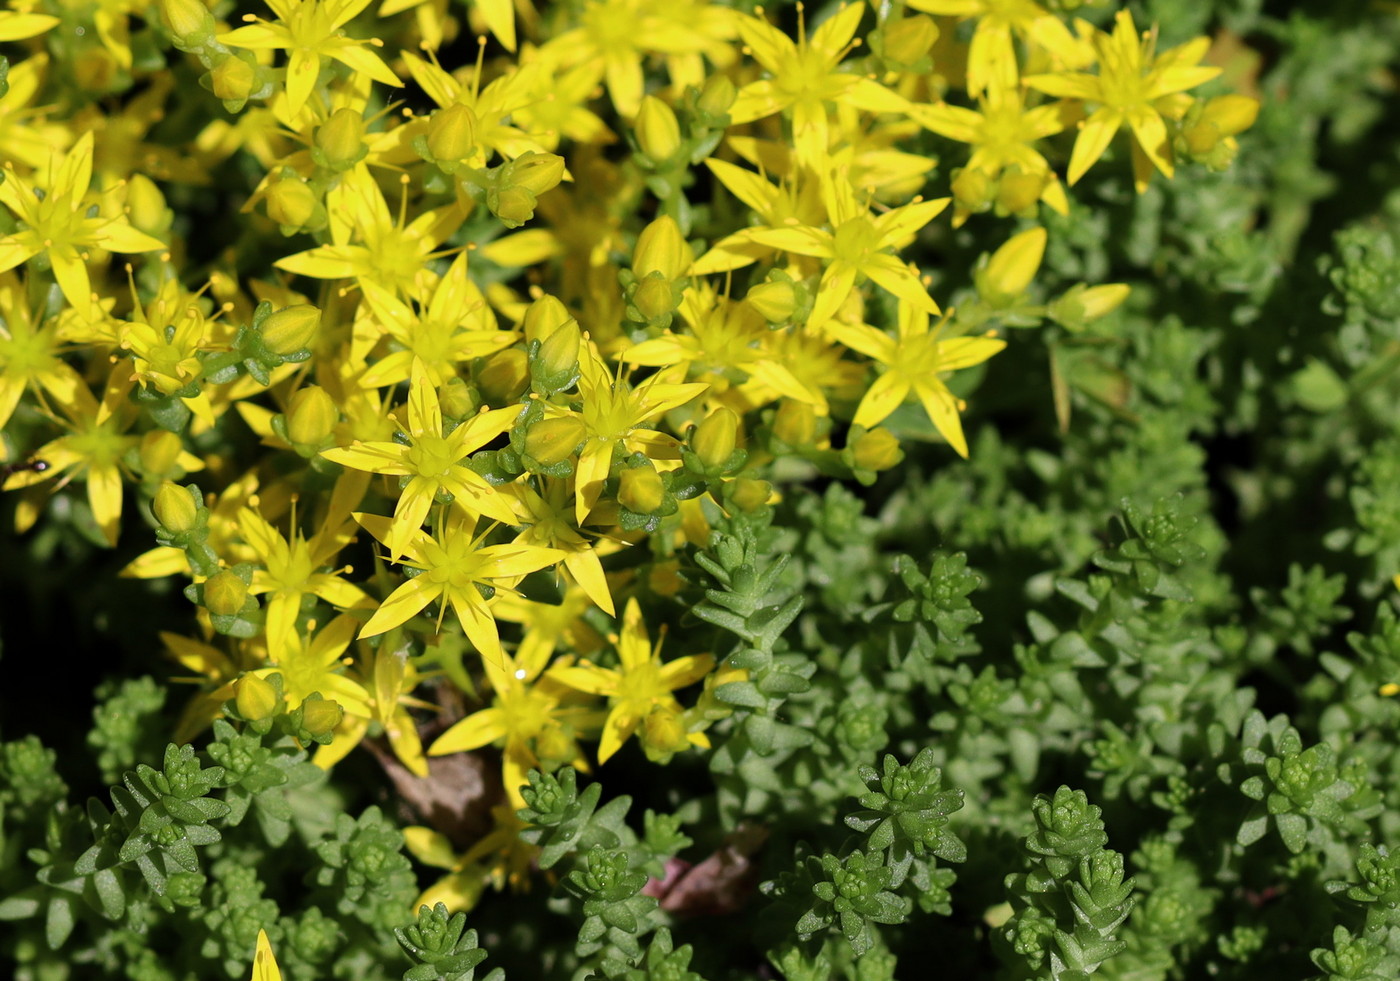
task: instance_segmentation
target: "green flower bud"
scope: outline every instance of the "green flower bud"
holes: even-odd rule
[[[204,605],[214,616],[233,616],[242,610],[247,598],[249,586],[236,574],[229,570],[223,570],[208,579],[204,584]]]
[[[329,394],[320,386],[307,386],[297,391],[290,400],[285,414],[287,435],[292,443],[317,446],[329,437],[339,419],[338,408]]]
[[[573,319],[562,302],[551,294],[543,294],[528,307],[523,319],[523,329],[527,343],[537,340],[544,341],[555,331]]]
[[[735,506],[747,513],[752,513],[766,507],[772,493],[772,486],[768,481],[751,478],[738,478],[729,484],[728,500]]]
[[[297,177],[289,176],[273,182],[269,185],[265,195],[266,209],[269,218],[281,225],[300,229],[313,217],[317,203],[316,195],[306,182]]]
[[[857,467],[867,470],[880,471],[891,469],[899,463],[903,456],[898,439],[887,429],[880,427],[864,433],[856,439],[852,447],[852,457]]]
[[[920,62],[931,50],[939,35],[939,29],[931,17],[919,14],[886,24],[882,30],[883,56],[886,61],[895,65],[912,66]]]
[[[544,340],[539,349],[538,356],[542,368],[551,375],[558,375],[572,372],[577,367],[582,340],[581,332],[576,322],[571,320],[557,328]]]
[[[775,415],[772,427],[774,435],[789,445],[796,447],[810,446],[815,441],[816,427],[816,414],[812,405],[789,398],[782,400]]]
[[[152,506],[153,513],[162,526],[171,533],[178,534],[192,530],[197,525],[198,507],[187,490],[171,482],[164,482],[157,491]]]
[[[579,417],[571,415],[542,420],[531,426],[525,440],[525,452],[542,466],[550,466],[569,458],[583,441],[586,435],[586,426]]]
[[[171,219],[171,213],[161,192],[154,182],[143,174],[132,174],[127,185],[126,205],[130,223],[135,227],[149,234],[159,235],[168,229]]]
[[[320,326],[321,312],[317,307],[307,304],[297,304],[285,308],[270,315],[263,321],[260,330],[265,346],[272,352],[285,357],[307,348],[314,338]]]
[[[657,273],[653,273],[636,284],[632,296],[632,303],[645,321],[655,321],[668,316],[676,310],[679,304],[679,298],[671,282]]]
[[[1034,206],[1044,191],[1049,179],[1049,174],[1019,173],[1009,172],[1003,174],[999,185],[996,202],[999,209],[1008,214],[1019,214]]]
[[[976,212],[984,211],[991,206],[995,189],[989,176],[983,170],[971,168],[963,168],[954,178],[951,185],[952,194],[958,206],[965,211]]]
[[[706,81],[697,100],[697,109],[711,117],[720,117],[727,114],[737,98],[737,90],[732,81],[725,74],[712,74]]]
[[[781,324],[789,321],[797,309],[798,299],[795,286],[790,282],[779,280],[774,280],[759,284],[748,291],[745,297],[746,302],[770,323]]]
[[[160,0],[161,13],[174,38],[181,46],[188,47],[200,46],[212,38],[215,28],[214,20],[209,10],[198,0]]]
[[[535,195],[526,188],[513,188],[489,189],[486,198],[488,209],[508,227],[514,228],[523,225],[533,217],[537,200]]]
[[[260,721],[271,717],[277,710],[279,700],[276,690],[269,682],[254,674],[248,674],[240,678],[235,688],[235,703],[240,716],[249,721]]]
[[[342,719],[344,714],[343,708],[335,701],[323,699],[308,699],[302,703],[302,726],[314,737],[328,737]]]
[[[741,419],[730,409],[722,406],[710,414],[696,427],[691,436],[692,450],[703,465],[711,469],[723,466],[730,458],[736,449]]]
[[[565,168],[564,157],[555,154],[529,151],[502,166],[499,180],[500,186],[527,190],[536,197],[557,186],[562,179]]]
[[[211,86],[215,95],[222,100],[230,102],[241,102],[249,98],[254,88],[255,80],[255,71],[252,65],[237,55],[229,54],[210,73]]]
[[[649,514],[660,508],[665,499],[665,488],[660,476],[653,467],[649,465],[623,471],[619,478],[618,501],[624,507],[633,512],[640,514]]]
[[[364,143],[365,129],[363,116],[356,110],[346,107],[335,111],[325,123],[315,131],[315,145],[322,155],[327,166],[337,170],[347,170],[366,155],[367,149]]]
[[[517,402],[529,383],[528,357],[524,351],[518,348],[509,348],[493,355],[485,361],[475,375],[476,382],[489,405],[500,407]]]
[[[654,272],[658,272],[666,280],[675,280],[686,275],[693,262],[693,254],[675,220],[668,215],[664,215],[645,227],[638,237],[632,260],[632,270],[639,281]]]
[[[689,745],[686,735],[684,719],[680,712],[668,706],[657,706],[644,717],[642,731],[642,743],[649,757],[656,756],[667,756],[683,750]]]
[[[464,160],[472,154],[476,145],[476,116],[469,107],[460,102],[433,112],[427,135],[427,146],[434,159],[440,162],[456,163]]]
[[[670,106],[654,96],[646,95],[643,100],[635,121],[634,130],[638,144],[644,154],[655,164],[662,164],[672,159],[681,148],[682,139],[678,119]]]
[[[477,411],[480,404],[471,388],[461,378],[453,377],[438,391],[441,410],[445,417],[453,419],[463,419]]]
[[[179,456],[183,449],[183,444],[179,435],[168,430],[158,429],[149,431],[142,437],[138,453],[142,469],[148,474],[158,476],[170,474],[177,468]]]

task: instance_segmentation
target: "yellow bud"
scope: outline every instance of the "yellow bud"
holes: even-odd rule
[[[166,475],[176,469],[179,456],[183,448],[183,444],[179,435],[164,429],[150,430],[142,437],[139,450],[139,458],[143,469],[148,475]]]
[[[171,482],[166,482],[158,489],[153,502],[153,513],[162,526],[168,531],[175,534],[186,532],[194,528],[197,522],[197,505],[187,490]]]
[[[812,405],[789,398],[782,400],[775,415],[772,428],[775,435],[791,446],[800,447],[809,446],[814,442],[816,430],[816,414]]]
[[[363,156],[365,127],[363,117],[359,111],[346,107],[335,111],[325,123],[315,131],[315,144],[331,167],[339,169],[349,168]]]
[[[695,429],[691,437],[692,450],[705,467],[714,468],[724,465],[733,454],[737,446],[740,424],[739,416],[727,407],[721,406],[705,418]]]
[[[231,616],[243,609],[248,593],[249,586],[232,571],[224,570],[209,578],[204,585],[204,604],[211,614],[219,616]]]
[[[1037,271],[1043,257],[1047,236],[1044,227],[1036,227],[1016,235],[997,249],[986,266],[976,277],[978,290],[986,300],[1009,299],[1018,297],[1024,293]]]
[[[702,112],[713,117],[727,114],[737,98],[737,90],[732,81],[724,74],[711,74],[704,84],[697,101],[697,108]]]
[[[1400,684],[1390,682],[1382,685],[1378,690],[1378,694],[1384,697],[1392,697],[1400,693]]]
[[[509,348],[495,354],[483,363],[475,378],[478,386],[490,405],[500,407],[516,402],[523,393],[529,382],[528,358],[525,352],[518,348]]]
[[[240,715],[245,719],[251,721],[259,721],[271,717],[277,709],[279,700],[275,688],[263,678],[253,674],[247,674],[238,680],[235,690],[235,704]]]
[[[792,283],[780,279],[759,284],[748,291],[744,299],[768,322],[776,324],[787,323],[796,311],[798,300],[796,290]]]
[[[260,330],[265,346],[275,354],[286,356],[307,348],[314,338],[320,326],[321,312],[317,307],[307,304],[297,304],[285,308],[270,315],[263,321]]]
[[[663,215],[643,229],[637,240],[631,268],[639,281],[653,272],[659,272],[665,280],[674,280],[685,276],[693,262],[693,255],[674,219],[668,215]]]
[[[476,143],[476,116],[469,107],[459,102],[435,112],[430,123],[427,138],[428,148],[435,160],[447,162],[456,162],[464,160],[473,153]]]
[[[508,187],[489,191],[487,197],[488,209],[509,226],[516,227],[532,219],[537,201],[536,196],[526,188]]]
[[[543,294],[528,307],[523,319],[523,328],[527,342],[532,342],[536,340],[544,341],[555,331],[573,319],[562,302],[551,294]]]
[[[463,419],[477,411],[480,404],[472,390],[461,378],[452,377],[439,390],[440,407],[444,416],[453,419]]]
[[[671,706],[657,706],[644,717],[642,739],[644,750],[650,755],[669,755],[683,750],[688,746],[683,715]]]
[[[729,500],[743,512],[754,512],[766,506],[772,494],[772,486],[768,481],[751,478],[739,478],[731,482]]]
[[[635,134],[642,152],[655,163],[664,163],[674,157],[681,148],[681,131],[676,115],[670,106],[654,96],[646,95],[643,100],[635,122]]]
[[[920,13],[886,25],[883,31],[883,47],[886,60],[899,65],[913,65],[928,55],[939,36],[939,30],[932,18]]]
[[[130,223],[141,231],[158,235],[165,231],[170,221],[170,213],[163,196],[156,184],[143,174],[132,174],[127,184],[126,204],[129,210]]]
[[[339,412],[334,401],[324,388],[312,385],[299,389],[290,399],[285,415],[287,435],[292,443],[317,446],[330,436],[339,418]]]
[[[997,203],[1002,212],[1009,214],[1019,214],[1034,206],[1041,196],[1049,180],[1049,174],[1023,173],[1007,172],[1002,176],[997,193]]]
[[[576,757],[576,748],[569,727],[557,723],[545,726],[535,737],[534,749],[538,758],[547,765],[565,763]]]
[[[544,340],[539,349],[538,355],[541,366],[545,371],[553,375],[558,375],[572,371],[577,366],[582,340],[581,332],[576,322],[571,319],[556,329]]]
[[[317,202],[316,195],[307,183],[297,177],[289,176],[269,184],[265,197],[267,214],[275,222],[281,225],[299,228],[303,226],[312,218]]]
[[[1222,140],[1223,136],[1218,127],[1209,121],[1201,120],[1186,128],[1182,135],[1188,150],[1193,156],[1202,157],[1210,153]]]
[[[1239,95],[1224,95],[1210,99],[1202,111],[1201,120],[1214,125],[1223,136],[1234,136],[1251,127],[1256,120],[1260,109],[1259,100]]]
[[[1130,287],[1126,284],[1104,284],[1085,289],[1077,298],[1082,307],[1082,316],[1085,321],[1092,321],[1107,315],[1123,303],[1130,294]]]
[[[633,293],[632,302],[642,317],[648,320],[655,320],[674,312],[678,305],[678,299],[670,281],[659,275],[649,275],[638,283]]]
[[[214,20],[209,10],[198,0],[160,0],[160,6],[164,19],[172,34],[179,41],[186,44],[199,43],[211,36],[215,28]]]
[[[343,708],[333,700],[320,699],[303,701],[302,726],[312,734],[318,736],[329,735],[342,720],[344,713]]]
[[[564,416],[540,421],[531,426],[525,440],[526,453],[544,467],[561,462],[571,456],[586,436],[586,426],[578,416]]]
[[[235,102],[245,100],[251,96],[255,81],[255,71],[252,65],[237,55],[229,54],[211,72],[212,91],[219,99]]]
[[[650,464],[644,466],[623,471],[619,478],[618,502],[624,507],[633,512],[640,514],[650,514],[662,505],[665,499],[665,488],[660,476]]]
[[[983,210],[989,207],[991,203],[993,188],[991,180],[983,170],[964,167],[952,181],[951,189],[956,202],[963,209],[974,212]]]
[[[537,196],[542,194],[558,185],[563,177],[565,166],[564,158],[556,154],[528,151],[502,167],[500,182],[502,187],[522,188]]]
[[[856,466],[866,470],[881,471],[889,469],[897,465],[903,457],[898,439],[887,429],[881,427],[869,431],[858,437],[852,446],[852,454]]]

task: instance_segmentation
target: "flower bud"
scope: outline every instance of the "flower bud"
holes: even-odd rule
[[[637,514],[649,514],[660,508],[665,499],[665,488],[660,476],[650,464],[644,466],[623,471],[619,478],[618,501],[624,507]]]
[[[1050,176],[1046,174],[1006,172],[1001,178],[997,194],[997,206],[1006,214],[1018,214],[1034,206],[1044,191]]]
[[[1038,269],[1044,253],[1048,233],[1043,227],[1037,227],[1015,235],[995,251],[985,268],[975,277],[978,290],[986,300],[1017,298],[1025,292]]]
[[[546,765],[567,763],[577,755],[577,751],[570,727],[562,724],[551,724],[545,726],[535,738],[534,748],[537,756]]]
[[[485,361],[475,375],[475,379],[488,404],[500,407],[516,402],[524,392],[529,382],[528,358],[525,352],[518,348],[509,348],[493,355]]]
[[[634,130],[638,144],[644,154],[654,163],[659,165],[671,160],[680,151],[682,139],[679,123],[674,112],[670,106],[654,96],[648,95],[643,98],[641,106],[636,118]]]
[[[155,183],[143,174],[132,174],[127,184],[126,202],[130,223],[139,230],[155,235],[160,235],[170,226],[171,213],[161,192]]]
[[[263,321],[260,330],[265,346],[275,354],[285,356],[291,355],[308,347],[314,338],[320,326],[321,312],[317,307],[307,304],[296,304],[271,314]]]
[[[638,237],[632,260],[632,270],[639,281],[653,272],[659,272],[665,280],[674,280],[686,275],[693,262],[693,255],[675,220],[668,215],[664,215],[645,227]]]
[[[312,217],[317,203],[316,196],[308,184],[298,177],[288,176],[270,183],[265,198],[267,215],[280,225],[301,229]]]
[[[1203,157],[1209,154],[1223,139],[1223,135],[1215,124],[1208,121],[1201,120],[1187,127],[1181,135],[1189,152],[1195,157]]]
[[[562,302],[551,294],[543,294],[527,308],[523,321],[523,329],[527,343],[537,340],[544,341],[559,328],[573,319]]]
[[[1260,110],[1260,102],[1256,99],[1244,96],[1231,94],[1211,98],[1206,104],[1201,115],[1201,121],[1214,125],[1223,136],[1235,136],[1254,125]]]
[[[679,299],[670,281],[658,274],[653,273],[637,283],[632,294],[632,304],[644,320],[653,321],[666,317],[677,309]]]
[[[204,584],[204,604],[211,614],[218,616],[233,616],[242,610],[247,598],[249,586],[236,574],[229,570],[223,570],[208,579]]]
[[[789,445],[795,447],[803,447],[811,445],[815,441],[816,427],[816,413],[811,405],[790,398],[781,401],[773,421],[772,428],[774,435]]]
[[[768,481],[741,477],[729,483],[729,501],[742,511],[749,513],[755,512],[766,506],[772,494],[772,486]]]
[[[171,482],[164,482],[158,490],[154,499],[152,509],[156,518],[165,529],[175,535],[189,531],[197,525],[198,507],[187,490]]]
[[[521,188],[536,196],[540,195],[558,185],[563,177],[565,166],[564,157],[555,154],[528,151],[503,166],[499,180],[502,187]]]
[[[461,162],[472,154],[476,145],[476,116],[469,107],[459,102],[433,112],[427,135],[427,146],[435,161],[448,162]]]
[[[192,47],[204,44],[212,37],[215,27],[213,17],[205,5],[199,0],[160,0],[160,6],[163,17],[175,40],[182,46]]]
[[[739,417],[728,407],[721,406],[705,418],[695,429],[691,435],[692,450],[703,465],[711,469],[722,467],[733,455],[737,445],[740,423]]]
[[[488,209],[508,227],[514,228],[523,225],[533,217],[537,200],[535,195],[527,189],[513,187],[488,190],[486,198]]]
[[[642,737],[644,748],[648,755],[669,755],[683,750],[688,746],[683,715],[673,707],[661,705],[654,708],[646,715],[643,722]]]
[[[337,170],[346,170],[363,158],[367,150],[364,144],[365,127],[362,113],[344,106],[332,114],[326,123],[315,131],[315,144],[323,156],[327,166]]]
[[[714,118],[726,115],[737,99],[737,90],[732,81],[724,74],[712,74],[706,81],[697,100],[697,108],[702,112]]]
[[[329,736],[340,723],[344,715],[344,710],[338,702],[324,699],[308,699],[302,703],[302,726],[314,737]]]
[[[920,14],[887,23],[882,32],[884,59],[890,63],[903,66],[913,66],[926,57],[939,37],[939,29],[931,17]]]
[[[543,341],[538,351],[539,365],[551,375],[559,375],[572,372],[577,367],[582,340],[581,332],[576,322],[571,320],[561,325]]]
[[[971,168],[963,168],[954,178],[951,185],[953,196],[958,206],[966,211],[977,212],[984,210],[991,206],[993,189],[992,181],[983,170]]]
[[[143,434],[139,449],[139,459],[143,470],[148,474],[157,476],[169,474],[177,468],[179,456],[183,449],[183,444],[179,435],[168,430],[156,429]]]
[[[542,466],[549,466],[567,459],[572,455],[586,436],[586,426],[579,417],[571,415],[542,420],[531,426],[525,440],[525,452]]]
[[[211,70],[210,78],[213,92],[218,98],[230,102],[240,102],[249,98],[253,90],[255,82],[255,71],[253,65],[236,55],[230,54]]]
[[[761,283],[749,290],[745,297],[746,302],[770,323],[781,324],[789,321],[797,309],[798,299],[795,287],[791,282],[780,280],[774,280]]]
[[[285,414],[287,434],[291,443],[318,446],[330,435],[339,419],[338,407],[325,389],[318,386],[308,386],[298,390],[290,400]]]
[[[478,410],[480,404],[471,388],[462,378],[452,377],[439,390],[440,407],[444,416],[451,419],[464,419]]]
[[[864,433],[856,439],[852,447],[852,456],[856,466],[864,470],[879,471],[890,469],[898,464],[903,457],[898,439],[887,429],[880,427]]]
[[[235,703],[240,716],[249,721],[260,721],[271,717],[277,709],[279,700],[276,690],[269,682],[255,674],[247,674],[238,680],[235,690]]]

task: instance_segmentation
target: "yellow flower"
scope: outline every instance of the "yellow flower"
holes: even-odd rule
[[[316,571],[327,566],[354,536],[354,525],[323,525],[310,540],[303,538],[295,523],[295,508],[292,515],[293,528],[290,540],[284,537],[255,510],[246,507],[238,515],[238,531],[255,553],[262,568],[255,570],[250,591],[253,595],[270,594],[266,610],[266,631],[269,641],[293,632],[304,596],[313,595],[342,610],[355,606],[368,598],[363,590],[340,577],[345,570],[330,572]]]
[[[772,77],[747,84],[741,88],[729,114],[734,123],[750,122],[790,108],[792,115],[792,137],[799,159],[813,163],[825,155],[830,145],[827,103],[837,103],[872,112],[903,113],[908,107],[907,101],[862,73],[837,71],[840,62],[855,45],[852,41],[866,8],[864,3],[852,3],[841,8],[807,37],[802,4],[798,5],[799,38],[796,42],[761,17],[743,16],[738,21],[739,32],[751,54]]]
[[[577,666],[562,666],[551,669],[550,676],[576,690],[610,698],[610,710],[604,726],[598,754],[600,764],[606,761],[641,727],[643,748],[652,759],[667,758],[677,750],[669,732],[675,719],[682,717],[683,711],[673,692],[701,679],[714,668],[714,659],[710,654],[692,655],[665,662],[660,659],[661,641],[652,646],[637,600],[629,599],[624,615],[621,635],[616,641],[620,664],[617,669],[605,668],[586,660]],[[707,737],[699,731],[682,734],[685,742],[702,747],[709,746]]]
[[[620,375],[611,378],[597,351],[590,346],[581,358],[578,388],[582,401],[580,410],[588,435],[578,459],[576,474],[576,519],[581,525],[598,500],[618,448],[643,452],[652,457],[675,455],[677,443],[674,438],[652,429],[642,428],[644,423],[699,396],[709,387],[704,384],[673,384],[666,381],[666,372],[658,372],[634,388]]]
[[[958,413],[960,404],[941,379],[941,374],[981,363],[1005,347],[1005,342],[990,336],[942,339],[941,332],[946,320],[931,329],[927,312],[906,303],[900,303],[897,337],[865,324],[835,324],[827,330],[838,341],[880,363],[886,369],[874,382],[859,404],[853,424],[869,429],[881,422],[903,403],[911,392],[919,399],[933,424],[960,456],[967,457],[968,452]]]
[[[11,269],[40,253],[47,253],[55,279],[67,300],[77,310],[91,316],[93,308],[91,282],[85,263],[91,249],[133,253],[164,249],[163,242],[134,228],[125,219],[89,215],[85,200],[93,173],[93,134],[86,131],[64,158],[53,165],[42,188],[21,177],[9,163],[0,186],[0,201],[18,216],[26,227],[0,239],[0,272]]]
[[[359,682],[337,671],[342,666],[342,656],[354,637],[359,621],[350,615],[340,615],[308,640],[295,630],[267,638],[267,650],[270,666],[258,669],[254,674],[265,679],[274,674],[281,674],[288,708],[294,709],[313,693],[320,693],[323,698],[337,702],[348,715],[370,716],[370,694]]]
[[[1099,62],[1099,74],[1066,72],[1028,76],[1025,84],[1049,95],[1098,103],[1098,107],[1081,125],[1068,168],[1067,179],[1072,186],[1099,159],[1118,130],[1126,123],[1134,135],[1134,180],[1139,192],[1146,188],[1153,166],[1169,178],[1173,172],[1170,142],[1158,100],[1205,83],[1220,74],[1221,68],[1198,65],[1209,47],[1209,39],[1202,36],[1159,56],[1155,55],[1156,31],[1138,36],[1130,11],[1119,11],[1112,34],[1097,32],[1093,40]]]
[[[13,271],[0,272],[0,430],[5,426],[25,391],[34,386],[42,387],[61,407],[75,408],[79,390],[83,385],[81,377],[61,356],[63,345],[57,334],[55,319],[36,325],[38,319],[31,309],[24,281]]]
[[[562,551],[520,544],[481,546],[483,535],[474,537],[475,519],[455,512],[447,518],[436,538],[420,530],[404,545],[405,565],[420,572],[407,580],[386,599],[364,627],[361,636],[370,637],[405,623],[435,600],[445,600],[440,618],[450,604],[468,637],[487,663],[501,664],[504,657],[495,622],[481,588],[512,589],[524,575],[555,565],[565,557]],[[387,544],[393,532],[390,520],[381,516],[356,513],[355,518],[380,541]]]
[[[807,325],[818,328],[828,323],[862,279],[868,278],[914,308],[936,315],[938,307],[928,295],[917,271],[886,250],[907,245],[915,233],[945,209],[949,199],[919,200],[889,210],[875,218],[853,201],[843,175],[832,179],[832,184],[846,184],[847,195],[836,195],[831,220],[834,232],[807,225],[757,230],[752,237],[756,241],[791,253],[828,260]]]
[[[492,807],[493,829],[459,856],[445,835],[426,827],[410,826],[403,829],[406,848],[422,864],[448,870],[448,874],[423,891],[414,905],[431,907],[442,901],[451,912],[471,910],[488,884],[499,890],[508,885],[514,890],[528,889],[531,872],[539,853],[539,848],[523,840],[519,833],[526,825],[516,814],[517,805],[507,802]]]
[[[974,98],[996,81],[1014,81],[1017,63],[1012,35],[1019,35],[1039,47],[1064,59],[1071,59],[1076,47],[1074,38],[1061,20],[1031,0],[910,0],[909,6],[917,10],[942,16],[975,17],[977,22],[968,54],[967,73],[967,90]]]
[[[509,429],[520,410],[515,406],[483,412],[444,435],[442,415],[438,396],[420,362],[415,361],[409,388],[408,417],[410,446],[391,441],[354,442],[350,446],[323,450],[321,455],[332,462],[364,471],[408,478],[395,508],[392,533],[386,541],[393,559],[404,552],[408,540],[421,528],[434,499],[447,494],[460,509],[510,524],[516,519],[507,498],[466,464],[469,455]]]
[[[373,52],[362,46],[373,43],[346,37],[342,28],[368,6],[369,0],[265,0],[278,18],[275,22],[263,21],[253,15],[245,15],[245,19],[256,22],[220,36],[217,40],[230,46],[258,50],[287,50],[286,89],[291,115],[299,114],[311,94],[320,71],[322,55],[337,60],[357,73],[394,87],[402,84],[390,68]]]
[[[523,481],[511,485],[505,490],[517,499],[518,521],[523,527],[516,539],[517,543],[546,547],[564,552],[562,566],[595,605],[612,615],[616,612],[601,563],[592,543],[580,533],[570,514],[568,486],[565,481],[546,478],[542,494]]]

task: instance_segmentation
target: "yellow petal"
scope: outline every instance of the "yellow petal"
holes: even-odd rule
[[[956,400],[940,381],[917,385],[916,393],[937,430],[960,456],[966,459],[969,455],[959,416]]]
[[[260,929],[257,937],[251,981],[282,981],[282,976],[264,929]]]
[[[868,429],[884,420],[902,404],[909,393],[910,386],[900,373],[888,371],[878,377],[862,399],[852,423]]]
[[[407,447],[391,442],[357,442],[347,447],[332,448],[322,451],[321,455],[332,462],[359,470],[396,476],[407,476],[414,472],[406,466]]]
[[[404,623],[417,614],[431,602],[443,593],[443,584],[433,582],[424,574],[404,582],[385,600],[361,631],[360,637],[371,637],[385,632]]]
[[[443,732],[427,751],[429,756],[439,756],[474,750],[506,737],[510,732],[504,711],[497,707],[490,707],[474,713],[462,719]]]
[[[410,826],[403,829],[405,845],[410,854],[422,864],[445,869],[454,869],[457,864],[455,852],[451,843],[443,834],[427,827],[417,826]]]
[[[1123,119],[1121,110],[1105,107],[1097,110],[1083,123],[1075,143],[1067,173],[1068,183],[1073,186],[1102,155],[1122,124]]]

